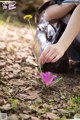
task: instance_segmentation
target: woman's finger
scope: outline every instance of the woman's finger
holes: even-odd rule
[[[45,59],[47,60],[45,61],[46,63],[50,62],[56,57],[57,53],[52,51],[51,51],[46,55]]]
[[[54,58],[53,58],[51,62],[55,63],[56,62],[60,59],[60,56],[59,55],[57,56]]]
[[[39,61],[43,64],[45,61],[45,57],[48,53],[50,51],[49,47],[45,49],[42,53],[39,59]]]

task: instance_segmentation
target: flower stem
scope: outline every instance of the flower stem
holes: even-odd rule
[[[33,29],[29,19],[28,18],[28,23],[30,27],[32,34],[33,38],[36,44],[36,40]],[[39,61],[38,60],[39,71],[42,72]],[[38,53],[37,54],[37,58],[39,58]]]
[[[32,26],[29,19],[28,18],[28,22],[32,33],[32,35],[35,41],[35,38]]]

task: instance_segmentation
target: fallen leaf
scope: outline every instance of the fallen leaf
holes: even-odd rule
[[[0,109],[5,110],[11,110],[12,109],[11,104],[5,104],[7,105],[3,105],[2,108],[0,105]]]
[[[54,120],[59,119],[59,118],[56,114],[49,112],[48,112],[43,116],[46,118],[48,118]]]
[[[28,91],[28,95],[29,94],[27,97],[28,99],[33,100],[37,98],[39,98],[38,91]]]
[[[37,117],[32,116],[32,118],[31,116],[32,120],[41,120]]]
[[[17,115],[14,114],[10,116],[6,119],[9,120],[18,120],[18,119]]]
[[[2,68],[6,65],[6,61],[4,61],[0,60],[0,68]]]
[[[25,120],[30,118],[30,115],[24,114],[19,114],[22,119],[26,119]]]
[[[0,98],[0,106],[2,106],[5,102],[3,101],[5,100]]]

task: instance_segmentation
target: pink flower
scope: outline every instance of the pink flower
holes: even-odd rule
[[[40,76],[45,84],[47,86],[48,86],[53,83],[54,79],[58,77],[56,75],[52,75],[51,72],[49,72],[43,73],[43,71],[40,75]]]

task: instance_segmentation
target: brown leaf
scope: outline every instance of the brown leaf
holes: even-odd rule
[[[26,100],[27,99],[27,95],[25,94],[18,94],[17,97],[22,100]]]
[[[16,82],[15,79],[12,84],[15,85],[19,86],[20,85],[24,85],[25,83],[26,82],[20,79],[19,78]]]
[[[24,114],[19,114],[22,119],[29,119],[30,117],[30,115]]]
[[[59,119],[59,118],[56,114],[49,112],[48,112],[43,116],[46,118],[48,118],[54,120]]]
[[[62,113],[69,113],[69,111],[67,110],[62,109],[58,109],[59,112]]]
[[[0,105],[1,107],[4,103],[4,100],[0,98]]]
[[[0,42],[0,49],[3,49],[1,50],[5,49],[6,45],[4,42]]]
[[[18,120],[18,119],[17,115],[13,114],[14,115],[9,116],[7,120]]]
[[[0,91],[0,96],[6,98],[6,97],[4,92]]]
[[[32,116],[32,118],[31,116],[32,120],[41,120],[39,118]]]
[[[27,98],[33,100],[37,98],[39,98],[38,91],[30,91],[28,92],[29,96],[27,96]]]
[[[0,109],[4,110],[8,110],[12,109],[12,108],[10,104],[5,104],[7,105],[3,105],[2,108],[0,105]]]
[[[2,68],[6,65],[6,61],[4,61],[0,60],[0,68]]]

